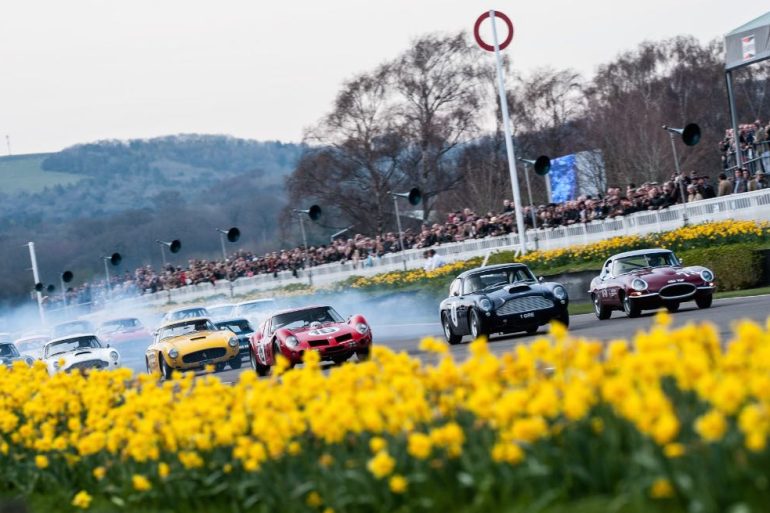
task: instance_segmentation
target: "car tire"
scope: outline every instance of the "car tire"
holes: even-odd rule
[[[600,299],[596,294],[592,294],[592,301],[594,306],[594,310],[596,317],[600,320],[606,320],[610,318],[612,313],[611,309],[605,305],[602,305]]]
[[[680,305],[680,302],[676,301],[674,302],[666,302],[665,306],[668,312],[672,313],[676,313],[679,309]]]
[[[253,351],[250,350],[249,353],[251,366],[258,376],[263,377],[268,376],[270,369],[270,367],[261,364],[256,360],[256,356]]]
[[[623,295],[622,302],[624,311],[629,318],[634,318],[638,317],[641,313],[641,309],[630,300],[629,296]]]
[[[228,361],[230,368],[234,370],[239,369],[242,367],[242,360],[240,354],[237,355]]]
[[[172,379],[173,370],[166,362],[164,357],[162,353],[158,353],[159,365],[161,374],[164,379]]]
[[[360,362],[369,360],[371,356],[371,349],[370,347],[366,347],[356,352],[356,356],[358,361]]]
[[[470,333],[474,341],[475,340],[483,336],[488,336],[485,325],[483,320],[475,309],[471,309],[469,316],[469,321]]]
[[[450,321],[448,316],[446,313],[442,313],[442,325],[445,337],[445,338],[450,345],[456,345],[460,343],[462,339],[462,335],[456,335],[452,329]]]
[[[219,362],[221,363],[216,363],[214,367],[214,372],[220,372],[224,371],[228,362]]]
[[[568,328],[570,324],[570,319],[569,314],[567,309],[565,308],[564,310],[557,315],[554,319],[564,325],[564,327]]]
[[[709,295],[697,297],[695,299],[696,305],[701,309],[705,309],[711,307],[713,300],[713,295],[709,294]]]
[[[149,359],[146,357],[145,356],[145,361],[147,374],[153,375],[154,374],[150,367],[149,363]]]

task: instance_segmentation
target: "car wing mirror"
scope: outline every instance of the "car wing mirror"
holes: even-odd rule
[[[540,283],[544,283],[545,281],[544,277],[542,276],[538,277],[539,284]]]

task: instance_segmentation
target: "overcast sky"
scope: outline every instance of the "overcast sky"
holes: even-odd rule
[[[509,15],[517,26],[514,41],[508,50],[517,71],[525,72],[541,65],[575,68],[590,77],[596,67],[644,40],[691,34],[706,42],[764,13],[762,2],[735,3],[724,0],[653,0],[622,2],[607,0],[489,1],[469,0],[296,0],[292,1],[228,0],[2,0],[0,12],[0,155],[6,155],[5,135],[9,134],[13,154],[59,150],[71,144],[109,138],[128,139],[180,133],[216,133],[263,140],[301,141],[303,130],[327,112],[342,81],[398,55],[421,33],[471,30],[477,16],[492,7]],[[479,56],[493,65],[492,57],[479,49]]]

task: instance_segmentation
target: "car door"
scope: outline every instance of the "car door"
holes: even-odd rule
[[[453,330],[457,334],[464,334],[467,330],[467,319],[463,319],[468,315],[461,313],[464,311],[463,302],[462,290],[463,284],[463,279],[457,278],[451,283],[449,291],[449,296],[444,304],[444,311],[448,318]]]
[[[611,274],[612,260],[608,259],[605,263],[598,278],[598,282],[595,289],[594,293],[599,300],[600,304],[605,305],[613,305],[614,303],[612,297],[612,279]]]

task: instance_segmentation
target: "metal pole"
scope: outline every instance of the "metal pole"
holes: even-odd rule
[[[526,162],[524,165],[526,185],[527,187],[531,218],[532,218],[532,229],[536,231],[534,231],[534,237],[535,249],[538,250],[538,239],[537,232],[536,217],[534,212],[531,189],[527,164],[526,166]]]
[[[548,203],[552,203],[553,202],[552,197],[552,190],[550,178],[550,175],[547,175],[543,178],[545,178],[546,188],[547,189]]]
[[[301,232],[303,240],[304,248],[304,259],[305,267],[307,271],[308,275],[308,282],[312,287],[312,271],[311,271],[308,259],[308,248],[304,226],[303,217],[304,213],[299,213],[298,215],[300,223]]]
[[[28,245],[30,256],[33,274],[34,284],[40,283],[40,281],[37,263],[35,250],[34,246],[34,242],[29,242]],[[42,325],[45,326],[46,322],[45,317],[42,301],[42,294],[40,291],[36,291],[36,296],[38,304],[39,314]]]
[[[66,294],[65,284],[63,278],[62,274],[60,274],[60,284],[62,292],[62,299],[65,311],[66,312],[68,312],[68,304]]]
[[[109,258],[107,257],[103,257],[103,258],[105,269],[106,278],[108,295],[107,294],[108,299],[112,300],[111,289],[110,278],[108,262]]]
[[[220,239],[223,257],[223,260],[227,260],[226,248],[225,244],[224,235],[220,230],[219,235],[220,233]]]
[[[736,158],[736,165],[738,169],[742,169],[743,165],[743,161],[740,146],[737,118],[732,80],[732,72],[727,70],[725,75],[727,88],[730,114],[734,140],[734,146]]]
[[[513,143],[506,96],[505,92],[502,61],[497,34],[495,20],[495,11],[490,9],[490,18],[492,27],[497,69],[499,95],[506,139],[506,146],[510,176],[513,193],[514,206],[520,245],[522,255],[526,254],[526,236],[525,232],[519,186],[515,163],[515,152]]]
[[[683,214],[682,219],[685,226],[688,224],[687,206],[686,205],[687,201],[686,192],[684,185],[684,178],[681,174],[680,167],[676,145],[673,132],[669,132],[675,163],[675,167],[679,180],[680,193],[682,196],[683,210]]]
[[[167,263],[166,261],[165,250],[164,248],[165,244],[161,243],[160,245],[162,257],[162,265],[165,270],[165,268]]]
[[[407,268],[407,265],[405,252],[405,248],[403,238],[402,228],[400,220],[400,214],[398,206],[398,197],[393,194],[394,205],[396,216],[400,244],[404,269],[406,272]]]

